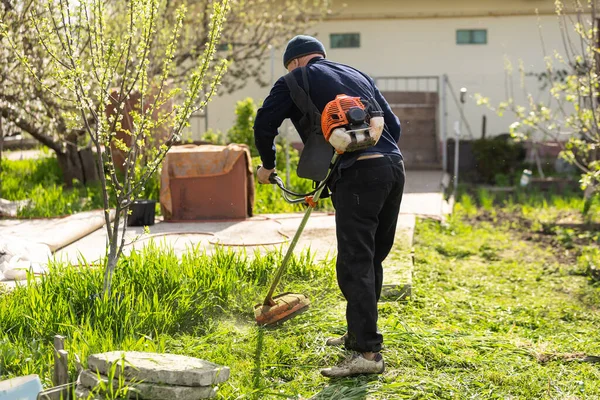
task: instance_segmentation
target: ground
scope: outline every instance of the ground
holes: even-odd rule
[[[588,272],[598,261],[597,233],[553,226],[549,223],[561,212],[551,208],[494,204],[461,198],[452,217],[444,221],[418,218],[413,245],[414,259],[412,297],[404,301],[387,300],[380,303],[380,329],[384,336],[383,355],[387,365],[384,375],[337,380],[324,379],[318,371],[340,361],[347,355],[343,350],[324,346],[325,338],[344,333],[344,301],[336,285],[333,259],[299,255],[290,267],[281,289],[307,294],[311,301],[310,310],[276,328],[258,328],[253,321],[253,305],[260,301],[281,256],[268,251],[249,258],[224,251],[209,255],[196,248],[179,259],[174,251],[152,247],[125,257],[116,275],[114,299],[103,300],[94,296],[101,288],[101,271],[96,269],[56,270],[47,280],[0,295],[0,326],[9,327],[0,333],[0,377],[39,373],[47,386],[51,375],[51,338],[56,332],[67,336],[66,349],[84,362],[89,354],[115,349],[167,352],[202,358],[231,368],[231,378],[219,386],[218,398],[225,399],[533,399],[600,399],[600,333],[600,287]],[[386,264],[387,268],[406,259],[406,245],[400,238]],[[72,377],[76,377],[75,365],[70,365]]]
[[[130,323],[139,327],[123,333],[116,325],[99,337],[88,332],[85,324],[71,334],[70,351],[82,354],[107,348],[165,351],[198,357],[232,367],[232,377],[219,388],[219,399],[311,398],[316,399],[467,399],[471,398],[494,399],[592,399],[600,397],[600,371],[596,362],[600,353],[600,288],[583,273],[578,263],[564,263],[557,256],[560,249],[523,236],[524,230],[507,223],[487,222],[460,211],[445,224],[425,219],[417,221],[414,246],[413,298],[408,301],[385,301],[380,304],[380,327],[385,339],[383,354],[388,367],[383,375],[331,381],[320,376],[319,370],[343,359],[345,352],[324,346],[324,339],[344,332],[344,302],[335,284],[333,265],[312,266],[310,261],[300,262],[289,271],[295,278],[285,284],[286,289],[307,294],[312,302],[310,310],[276,329],[260,329],[253,324],[250,312],[244,311],[260,291],[244,297],[249,288],[237,282],[238,294],[221,304],[221,311],[197,325],[201,330],[179,325],[178,329],[168,329],[171,320],[156,314],[152,326],[166,326],[166,331],[145,334],[143,310],[147,308],[144,292],[151,301],[153,289],[181,282],[176,289],[182,302],[186,302],[191,281],[184,277],[194,270],[170,271],[172,278],[162,277],[148,284],[148,269],[139,256],[130,262],[132,290],[141,305],[133,305]],[[17,345],[23,357],[32,356],[31,344]],[[398,246],[387,263],[394,263],[402,254]],[[174,307],[169,295],[164,293],[162,307]],[[190,256],[189,265],[201,266],[203,259]],[[71,292],[63,281],[51,290]],[[172,318],[196,321],[178,311]],[[7,367],[15,371],[17,359],[9,359]],[[36,329],[47,326],[42,315]],[[233,264],[222,271],[232,271],[238,268]],[[141,293],[135,287],[139,284],[146,288]],[[20,363],[18,368],[26,368],[29,362]],[[105,321],[114,326],[115,318]],[[73,299],[76,309],[80,301]],[[61,308],[57,303],[52,312]],[[155,265],[167,265],[163,260]],[[79,280],[88,281],[84,275]]]

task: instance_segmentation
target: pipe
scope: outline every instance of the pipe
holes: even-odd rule
[[[442,157],[443,171],[448,173],[447,162],[448,164],[447,143],[447,115],[448,117],[447,107],[446,86],[447,76],[445,73],[442,77],[441,92],[442,108],[441,113],[442,111],[442,143],[443,147],[442,152]]]
[[[487,17],[491,18],[506,17],[539,16],[556,16],[556,12],[554,9],[550,11],[539,11],[537,14],[533,11],[528,10],[508,12],[504,11],[476,12],[461,13],[453,12],[424,13],[422,12],[411,12],[367,14],[349,14],[330,17],[325,19],[325,21],[344,21],[367,20],[394,20],[407,19],[411,20],[420,19],[447,19],[470,18],[483,18]],[[567,13],[571,15],[576,13]]]

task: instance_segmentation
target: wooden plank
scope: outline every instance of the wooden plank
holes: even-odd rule
[[[58,363],[59,366],[57,376],[58,381],[58,385],[64,385],[69,383],[68,364],[68,352],[65,350],[59,350],[58,352],[59,356]]]
[[[60,364],[58,354],[59,350],[64,350],[64,345],[65,337],[60,335],[54,335],[54,348],[55,352],[54,356],[54,363],[53,382],[54,386],[57,386],[63,383],[59,381],[58,372],[59,374]]]
[[[73,384],[69,382],[68,363],[68,352],[64,349],[65,337],[60,335],[54,335],[54,362],[53,381],[54,387],[40,394],[39,399],[50,400],[65,400],[69,398],[70,389],[69,388]]]

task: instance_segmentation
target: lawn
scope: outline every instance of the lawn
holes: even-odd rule
[[[0,378],[38,372],[48,385],[51,374],[51,337],[57,333],[67,336],[67,350],[83,359],[92,352],[122,349],[171,352],[198,357],[231,367],[231,378],[219,387],[219,399],[402,399],[591,399],[600,398],[600,353],[600,285],[592,280],[590,272],[600,261],[596,236],[575,232],[573,242],[563,240],[558,234],[533,227],[521,216],[528,206],[506,203],[491,210],[474,205],[481,202],[464,196],[447,224],[419,219],[415,239],[414,297],[409,301],[380,303],[380,327],[385,339],[383,354],[388,367],[384,375],[331,381],[320,376],[319,369],[337,362],[345,355],[342,350],[323,346],[326,337],[344,332],[344,303],[336,286],[333,261],[318,262],[307,255],[294,261],[286,278],[285,289],[308,294],[313,303],[309,311],[275,329],[259,329],[253,323],[252,308],[264,295],[271,274],[282,254],[274,253],[256,257],[222,250],[212,257],[195,250],[178,262],[172,253],[157,247],[124,259],[116,276],[115,299],[109,302],[93,298],[101,286],[100,270],[71,270],[59,266],[43,283],[0,296]],[[567,211],[567,205],[546,201],[546,213]],[[394,262],[396,249],[387,262]]]

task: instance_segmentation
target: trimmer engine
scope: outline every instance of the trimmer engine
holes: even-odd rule
[[[371,102],[365,101],[358,97],[351,97],[343,94],[337,96],[334,100],[328,103],[323,110],[321,120],[321,126],[325,139],[336,149],[337,153],[351,152],[364,149],[375,145],[381,136],[384,125],[383,113],[376,101],[372,98]]]

